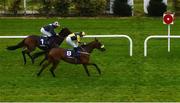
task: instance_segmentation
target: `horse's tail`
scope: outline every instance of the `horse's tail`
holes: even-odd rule
[[[5,49],[10,50],[15,50],[24,46],[24,40],[22,41],[16,45],[10,46],[9,46]]]

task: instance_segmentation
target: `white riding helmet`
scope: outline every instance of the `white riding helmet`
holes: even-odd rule
[[[81,32],[81,35],[84,36],[87,34],[85,32]]]
[[[52,25],[57,26],[55,27],[59,27],[60,26],[58,22],[59,21],[55,21]]]

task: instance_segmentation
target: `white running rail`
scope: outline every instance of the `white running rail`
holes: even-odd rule
[[[0,38],[26,38],[28,36],[0,36]]]
[[[117,34],[113,35],[88,35],[83,37],[88,38],[127,38],[129,41],[129,55],[132,56],[133,54],[133,43],[132,39],[128,36],[126,35],[122,35]],[[28,36],[0,36],[0,38],[25,38]]]
[[[144,56],[147,56],[147,46],[148,40],[155,38],[180,38],[180,36],[174,35],[169,35],[171,36],[165,35],[155,35],[153,36],[149,36],[145,39],[144,44]]]

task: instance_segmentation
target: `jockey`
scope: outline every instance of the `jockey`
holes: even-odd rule
[[[56,36],[56,34],[54,30],[55,29],[60,26],[58,22],[56,20],[55,22],[45,26],[40,29],[42,30],[40,30],[43,35],[41,36],[46,37]]]
[[[56,32],[53,30],[60,26],[58,22],[56,21],[52,23],[45,26],[40,29],[41,33],[42,33],[42,37],[45,37],[46,38],[45,42],[44,40],[41,40],[43,46],[44,44],[48,38],[49,37],[56,36]]]
[[[70,45],[74,47],[74,50],[77,57],[77,52],[79,48],[79,44],[82,43],[80,41],[82,37],[86,35],[85,32],[74,32],[76,33],[69,34],[66,38],[66,42]]]

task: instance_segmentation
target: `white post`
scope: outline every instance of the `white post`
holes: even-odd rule
[[[163,4],[164,2],[167,6],[168,1],[167,3],[167,0],[163,0]]]
[[[170,45],[171,47],[170,42],[170,23],[168,26],[168,52],[170,52]]]
[[[153,36],[149,36],[145,39],[144,44],[144,56],[148,56],[147,55],[148,50],[147,52],[148,41],[151,39],[156,38],[180,38],[180,36],[174,35],[169,36],[167,35],[155,35]]]
[[[26,15],[26,0],[24,0],[24,15]]]
[[[148,13],[147,8],[149,5],[149,1],[151,0],[144,0],[144,11],[147,15]]]
[[[115,0],[110,0],[110,14],[113,14],[113,5]]]
[[[129,53],[131,57],[133,54],[133,41],[132,40],[129,36],[125,35],[121,35],[115,34],[113,35],[88,35],[83,37],[87,38],[85,37],[92,37],[90,38],[94,37],[101,38],[107,37],[105,38],[112,38],[110,37],[115,38],[122,38],[123,37],[128,39],[129,41]]]
[[[133,11],[134,7],[134,0],[128,0],[127,4],[128,2],[128,6],[129,4],[132,8],[132,16],[134,16],[134,9]]]

